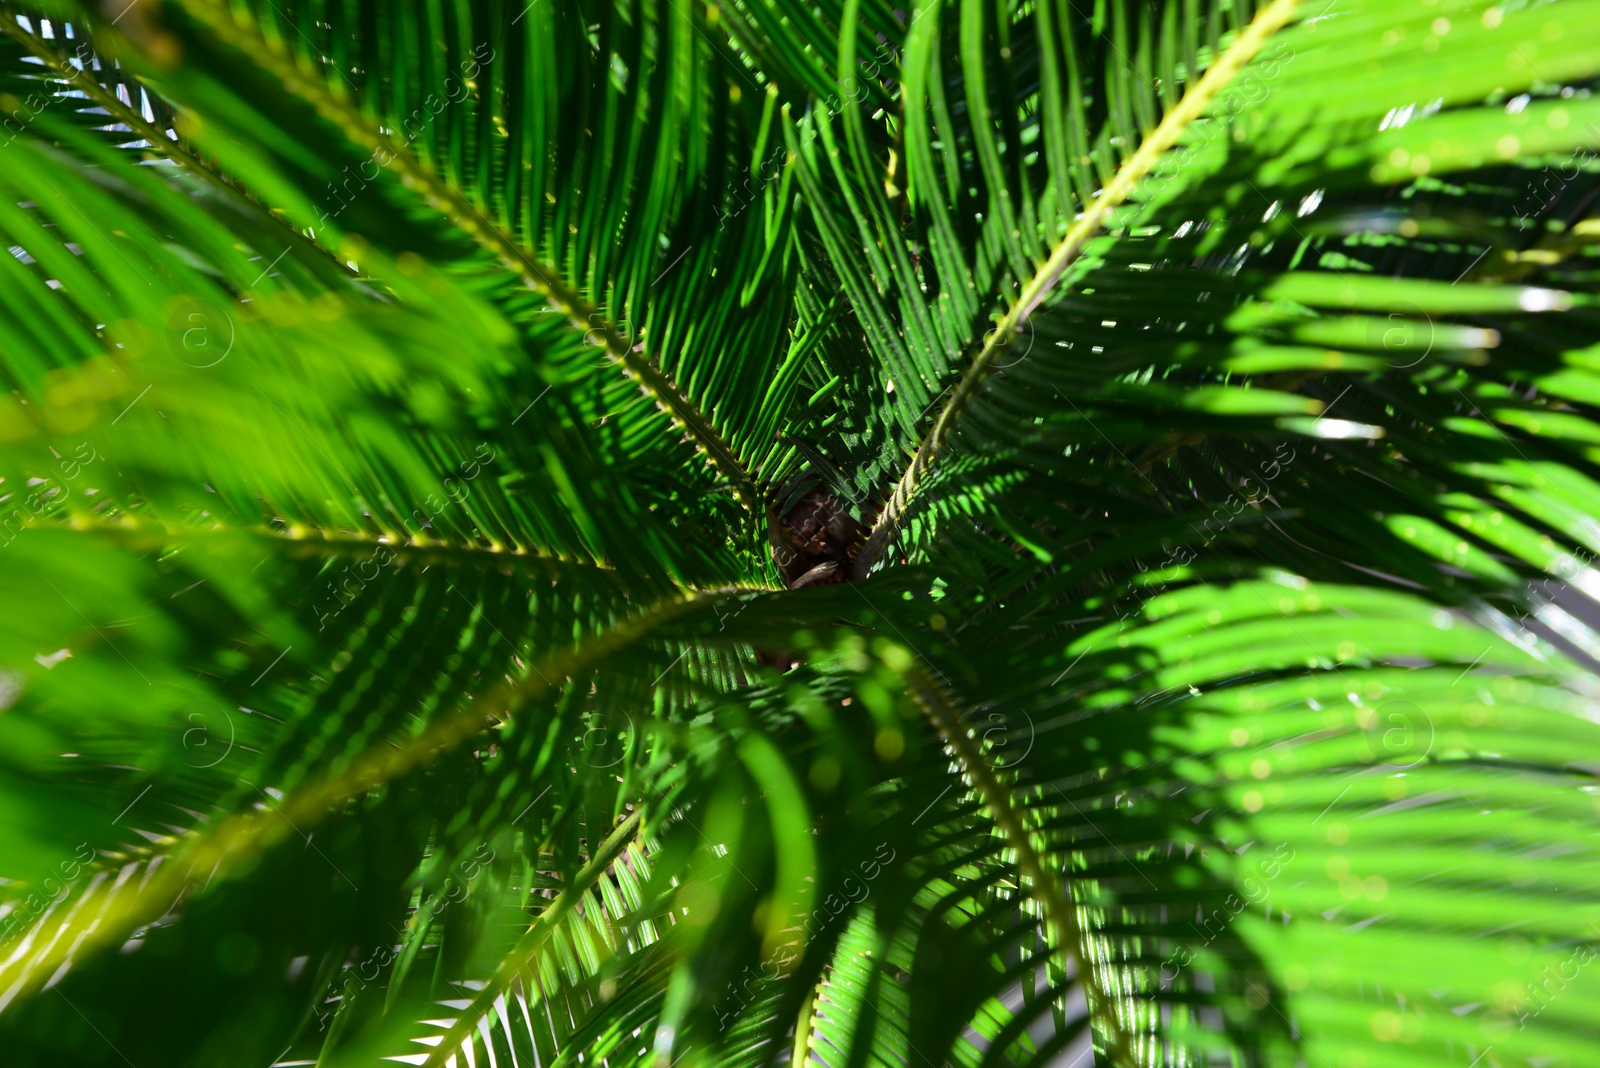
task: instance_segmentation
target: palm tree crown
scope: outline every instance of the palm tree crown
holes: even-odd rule
[[[1596,1063],[1600,897],[1594,707],[1600,589],[1600,214],[1600,0],[920,0],[901,8],[875,0],[37,0],[0,12],[0,591],[0,1059],[15,1065],[954,1065],[1571,1066]]]

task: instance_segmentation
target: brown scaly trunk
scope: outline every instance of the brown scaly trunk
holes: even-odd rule
[[[865,541],[869,529],[850,515],[841,501],[826,490],[819,489],[807,494],[781,518],[780,525],[784,546],[774,553],[775,561],[792,588],[850,581],[851,566]]]

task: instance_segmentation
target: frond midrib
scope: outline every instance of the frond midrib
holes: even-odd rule
[[[697,448],[730,483],[755,518],[767,519],[764,503],[743,463],[706,413],[617,329],[616,324],[581,296],[552,266],[539,261],[484,213],[465,194],[407,148],[395,144],[381,129],[313,74],[305,73],[284,46],[269,36],[248,34],[217,0],[179,0],[187,10],[227,42],[245,52],[266,71],[281,79],[286,89],[308,103],[359,146],[389,155],[385,165],[422,193],[427,202],[518,275],[527,286],[542,296],[581,334],[600,337],[607,356],[639,384],[666,413],[694,439]]]
[[[1089,1009],[1096,1030],[1105,1038],[1113,1068],[1136,1068],[1133,1046],[1116,1013],[1118,1001],[1100,963],[1091,953],[1068,890],[1041,858],[1012,794],[997,777],[967,730],[949,697],[920,667],[911,666],[903,675],[913,696],[941,734],[982,797],[994,821],[1014,853],[1028,892],[1042,908],[1064,968],[1070,972],[1073,964],[1091,993]]]
[[[599,880],[618,860],[638,835],[643,823],[643,811],[640,807],[619,825],[597,846],[588,862],[535,919],[513,949],[500,963],[493,974],[434,1048],[421,1068],[440,1068],[454,1058],[512,984],[531,966],[556,928]]]
[[[1300,0],[1272,0],[1216,59],[1142,143],[1101,192],[1084,209],[989,334],[918,447],[875,524],[855,566],[855,578],[867,576],[898,529],[901,517],[954,429],[956,422],[990,371],[995,358],[1047,296],[1061,276],[1078,257],[1112,211],[1126,201],[1141,180],[1270,37],[1290,21]]]
[[[92,102],[147,143],[151,152],[157,153],[201,180],[228,199],[239,205],[247,205],[264,220],[270,220],[286,239],[302,250],[311,249],[343,273],[354,279],[356,273],[344,262],[299,232],[280,214],[270,211],[222,174],[205,163],[181,141],[175,141],[112,93],[87,70],[73,67],[44,39],[24,29],[11,13],[0,10],[0,32],[11,38]],[[122,67],[121,72],[128,80],[139,81],[133,72]]]
[[[98,916],[91,928],[72,940],[56,937],[39,953],[25,958],[20,952],[0,964],[0,987],[12,1002],[37,992],[64,966],[124,941],[132,930],[159,917],[199,884],[208,885],[255,858],[290,833],[305,833],[345,802],[388,784],[473,738],[565,679],[630,645],[690,611],[743,594],[768,591],[758,587],[726,586],[669,598],[540,660],[518,680],[501,684],[458,711],[442,716],[403,743],[372,745],[345,768],[318,781],[290,790],[277,805],[225,817],[212,829],[187,838],[133,892]]]
[[[79,514],[62,520],[33,518],[23,523],[23,530],[50,530],[106,537],[136,551],[156,551],[186,543],[211,543],[220,539],[235,538],[285,546],[288,553],[307,553],[331,556],[368,556],[381,550],[417,564],[442,563],[467,564],[481,569],[514,567],[529,571],[587,571],[598,577],[617,578],[621,573],[604,562],[573,558],[564,554],[518,548],[496,548],[429,537],[392,538],[388,536],[322,528],[296,522],[280,529],[262,525],[230,526],[220,523],[209,526],[173,526],[156,520],[127,517],[93,518]]]

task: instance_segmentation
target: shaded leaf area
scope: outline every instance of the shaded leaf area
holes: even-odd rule
[[[1561,1044],[1574,1057],[1594,1039],[1577,1006],[1519,1034],[1516,1023],[1529,1004],[1525,983],[1543,964],[1570,956],[1573,917],[1593,915],[1591,856],[1582,830],[1594,784],[1584,753],[1586,692],[1549,675],[1549,647],[1531,652],[1409,597],[1242,568],[1206,587],[1178,578],[1148,598],[1140,617],[1086,619],[1041,608],[1034,590],[1008,589],[989,620],[961,628],[952,639],[974,662],[968,700],[990,717],[984,734],[1048,850],[1076,879],[1078,905],[1093,918],[1091,942],[1128,995],[1129,1024],[1195,1057],[1217,1047],[1218,1033],[1268,1061],[1304,1055],[1309,1041],[1330,1056],[1394,1057],[1401,1033],[1420,1064],[1492,1046],[1531,1060]],[[1510,914],[1537,963],[1528,973],[1504,968],[1505,946],[1493,937]],[[1025,638],[1011,638],[1024,615],[1034,620]],[[1559,841],[1559,861],[1541,852]]]

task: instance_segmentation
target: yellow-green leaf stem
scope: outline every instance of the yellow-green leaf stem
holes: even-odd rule
[[[918,667],[903,672],[913,696],[937,728],[978,791],[1015,856],[1024,885],[1041,906],[1064,969],[1072,961],[1089,992],[1089,1010],[1097,1033],[1105,1038],[1111,1063],[1116,1068],[1136,1068],[1138,1063],[1124,1024],[1117,1010],[1119,1001],[1101,964],[1093,954],[1078,919],[1069,892],[1039,855],[1023,816],[1005,785],[1001,783],[944,691]]]
[[[1276,31],[1290,21],[1300,0],[1272,0],[1216,60],[1165,117],[1075,221],[1009,309],[996,324],[921,443],[877,521],[856,563],[856,578],[864,577],[881,557],[898,528],[901,517],[953,430],[955,423],[992,367],[993,361],[1041,303],[1070,264],[1076,260],[1110,213],[1128,199],[1135,187]]]
[[[286,90],[310,104],[355,144],[374,153],[374,160],[394,171],[409,186],[422,193],[428,202],[499,259],[585,336],[598,338],[608,357],[632,377],[673,420],[693,438],[698,448],[730,483],[754,516],[766,518],[766,509],[747,471],[710,419],[643,353],[643,342],[635,344],[548,265],[537,260],[476,207],[469,198],[408,149],[397,144],[344,97],[332,91],[318,75],[303,71],[282,45],[247,30],[236,19],[228,5],[212,0],[180,0],[184,8],[282,82]]]

